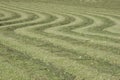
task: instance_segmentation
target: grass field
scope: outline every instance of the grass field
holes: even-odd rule
[[[120,1],[118,0],[60,0],[20,0],[22,1],[14,0],[1,0],[0,3],[0,80],[120,80]]]

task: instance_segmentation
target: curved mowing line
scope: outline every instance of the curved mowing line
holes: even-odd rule
[[[2,29],[2,28],[5,29],[5,28],[9,28],[12,27],[13,28],[13,27],[18,27],[23,25],[23,26],[26,26],[30,24],[30,25],[33,25],[39,23],[45,22],[46,20],[49,20],[47,17],[47,16],[45,16],[45,14],[44,15],[43,14],[39,14],[39,17],[38,18],[35,18],[36,16],[34,17],[33,15],[32,17],[28,17],[26,20],[24,19],[20,21],[20,23],[17,22],[18,23],[12,24],[7,26],[5,25],[5,26],[1,26],[0,28]],[[27,21],[27,22],[24,22],[24,21]],[[38,15],[37,15],[38,16]],[[39,17],[40,17],[40,18]],[[18,19],[19,20],[19,19]],[[35,20],[34,20],[35,19]]]
[[[65,30],[65,29],[66,28],[62,29]],[[76,27],[76,26],[75,25],[75,27]],[[77,27],[78,27],[78,26],[77,25]],[[91,26],[90,25],[90,27],[91,27]],[[83,28],[84,28],[84,27],[83,26]],[[68,28],[67,27],[67,29],[68,29]],[[66,31],[67,31],[67,30],[66,29]],[[86,31],[86,33],[87,33],[87,32]]]
[[[70,35],[71,33],[75,35],[79,35],[79,36],[88,37],[92,39],[93,36],[93,40],[95,38],[95,40],[101,40],[102,41],[102,40],[104,41],[107,40],[107,41],[114,42],[114,43],[117,43],[120,42],[120,40],[119,39],[116,39],[116,38],[114,39],[110,37],[106,36],[103,37],[103,36],[98,36],[96,35],[96,36],[94,35],[87,34],[87,31],[84,30],[85,29],[87,28],[88,31],[90,27],[95,27],[95,24],[97,27],[96,29],[98,29],[96,32],[98,32],[99,29],[98,28],[101,28],[102,27],[102,25],[100,25],[100,23],[102,24],[103,23],[104,26],[104,23],[103,23],[103,17],[100,16],[96,16],[96,15],[89,14],[89,15],[84,15],[89,18],[92,19],[93,18],[93,20],[95,21],[94,24],[91,25],[88,25],[88,26],[84,27],[85,25],[82,25],[82,26],[81,25],[75,26],[73,28],[71,25],[70,27],[64,28],[60,31],[69,32]],[[113,25],[115,23],[109,20],[109,19],[105,19],[104,22],[107,22],[109,25]],[[72,27],[72,29],[69,28]],[[101,33],[104,33],[104,32],[101,32]],[[108,22],[107,20],[109,20]],[[109,24],[109,22],[111,23]],[[78,32],[77,34],[76,32]],[[79,32],[80,34],[78,34]],[[71,30],[74,29],[74,30]],[[99,19],[99,18],[101,18]],[[99,23],[97,24],[97,23]],[[99,27],[99,26],[101,26]],[[76,29],[76,28],[78,28]],[[68,30],[69,29],[69,31]],[[71,31],[73,31],[71,32]],[[90,16],[91,15],[91,16]],[[86,22],[87,23],[87,22]],[[98,26],[97,25],[98,25]],[[83,29],[83,30],[82,29]],[[75,31],[75,32],[74,32]],[[84,31],[85,31],[85,32]],[[100,32],[100,31],[99,31]]]
[[[103,18],[104,18],[103,21],[106,22],[105,24],[96,26],[94,27],[95,26],[90,26],[92,27],[84,30],[79,29],[81,30],[75,30],[76,32],[88,34],[100,36],[105,37],[116,39],[119,39],[119,35],[118,37],[115,33],[115,35],[111,33],[110,34],[105,32],[104,29],[110,27],[118,26],[119,25],[118,21],[106,15],[104,15]],[[105,18],[106,18],[106,19],[105,20]],[[95,19],[94,18],[94,20],[95,20]],[[117,22],[116,23],[116,21],[117,21]],[[117,24],[117,25],[116,26],[116,24]]]
[[[5,26],[9,25],[10,27],[11,24],[20,23],[33,20],[36,18],[37,18],[37,16],[33,14],[25,12],[21,12],[16,10],[16,14],[20,14],[18,15],[22,16],[18,18],[13,20],[10,20],[6,22],[2,22],[3,25],[1,26]],[[12,10],[11,9],[11,11],[12,11]],[[14,13],[14,10],[13,11]]]
[[[13,16],[17,14],[12,13],[9,11],[5,9],[1,9],[3,8],[0,9],[3,15],[4,15],[1,19],[0,17],[0,22],[3,22],[8,20],[12,18],[13,17],[15,17]]]
[[[114,25],[111,26],[107,26],[105,27],[104,25],[103,28],[101,28],[101,33],[103,33],[103,34],[109,34],[109,35],[113,35],[118,37],[116,34],[114,35],[114,33],[111,33],[109,32],[109,33],[106,33],[104,30],[104,29],[111,28],[111,27],[118,27],[120,24],[119,24],[119,21],[120,21],[120,16],[117,16],[117,15],[105,15],[105,16],[102,16],[108,18],[109,20],[108,22],[109,22],[110,25],[110,22],[112,23],[113,22]],[[105,21],[105,20],[104,20]],[[111,21],[110,20],[111,20]],[[109,21],[110,21],[110,22]],[[110,33],[110,34],[109,34]],[[120,36],[120,35],[119,35]]]
[[[10,31],[12,31],[18,28],[21,28],[21,27],[26,27],[30,25],[32,26],[33,25],[33,26],[38,24],[46,23],[52,21],[50,20],[51,19],[50,16],[48,16],[48,13],[46,17],[45,14],[43,15],[41,14],[38,15],[42,17],[35,20],[29,21],[28,22],[24,22],[24,23],[17,23],[9,26],[3,26],[3,27],[1,27],[1,31],[2,29],[6,29],[8,31],[8,29],[10,29]],[[54,17],[53,20],[54,20]],[[48,17],[47,16],[48,16]],[[49,18],[48,18],[49,17]]]
[[[113,37],[105,38],[105,40],[107,40],[108,43],[109,39],[111,40],[110,42],[115,42],[118,43],[119,41],[118,39],[117,40],[112,38]],[[90,38],[89,36],[90,36],[90,33],[86,31],[84,33],[83,31],[79,31],[79,33],[84,34],[84,37],[85,35],[89,35],[89,36],[86,36]],[[97,33],[93,33],[94,35],[96,35]],[[74,33],[75,35],[78,35]],[[90,26],[91,28],[92,26]],[[97,36],[95,36],[96,38]],[[99,36],[98,37],[100,39]],[[104,37],[102,37],[103,39]],[[86,33],[89,33],[89,34]],[[118,46],[120,46],[118,45]],[[107,37],[108,37],[108,36]],[[112,41],[113,40],[113,41]],[[106,43],[106,42],[105,42]],[[109,44],[109,43],[108,44]],[[113,44],[114,45],[114,44]],[[116,45],[117,45],[117,44]]]
[[[46,13],[43,13],[43,14],[46,14],[46,16],[37,13],[33,13],[36,14],[38,17],[40,16],[41,17],[41,20],[39,20],[39,18],[37,20],[34,20],[32,22],[29,22],[29,24],[27,22],[25,22],[26,26],[28,26],[28,25],[35,25],[39,23],[45,23],[46,22],[46,19],[49,22],[52,19],[52,20],[56,18],[51,16],[52,16]],[[15,24],[16,26],[20,24]],[[25,23],[21,23],[21,25]],[[49,19],[46,18],[49,17]],[[29,10],[28,12],[30,12]],[[23,9],[24,10],[24,9]],[[34,23],[33,23],[34,22]],[[14,25],[14,24],[13,24]],[[25,25],[24,26],[25,26]]]
[[[83,28],[94,27],[93,25],[96,25],[96,22],[98,22],[97,19],[94,19],[96,21],[95,24],[92,24],[92,26],[91,25],[87,27],[83,27],[81,28],[81,26],[80,26],[80,29],[75,29],[76,31],[78,31],[80,34],[78,34],[74,32],[69,31],[69,35],[70,33],[73,33],[74,35],[79,35],[79,36],[88,37],[92,39],[93,36],[93,40],[95,38],[95,40],[101,40],[102,39],[102,40],[105,40],[116,43],[120,42],[120,40],[115,38],[114,40],[113,38],[107,36],[104,36],[104,37],[103,36],[98,36],[96,35],[96,36],[94,35],[87,34],[87,31],[86,32],[82,31],[81,29]],[[65,28],[62,31],[65,31],[68,32],[67,30],[65,30]],[[97,16],[99,18],[100,17],[101,18],[100,16]],[[95,16],[91,18],[94,18]],[[106,22],[108,22],[107,19]],[[113,23],[113,22],[109,21],[110,22]],[[101,33],[104,33],[104,32],[101,32]],[[74,30],[71,30],[74,31]],[[104,21],[105,22],[105,21]],[[109,23],[108,23],[109,24]],[[68,27],[69,28],[69,27]],[[74,28],[73,29],[74,29]],[[97,29],[97,28],[96,28]],[[89,29],[88,29],[89,30]],[[80,30],[81,30],[81,31]],[[97,31],[96,31],[97,32]],[[83,33],[82,33],[83,32]]]
[[[109,28],[104,29],[103,31],[107,31],[111,33],[115,33],[120,34],[120,19],[114,19],[112,18],[110,19],[116,22],[116,25]],[[119,34],[119,36],[120,36],[120,35]]]
[[[2,7],[1,10],[5,12],[4,13],[5,17],[1,19],[0,18],[0,23],[7,22],[7,21],[15,19],[21,17],[20,15],[15,13],[16,12],[12,12],[8,10],[7,9]]]

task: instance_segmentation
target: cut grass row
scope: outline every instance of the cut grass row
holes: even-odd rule
[[[69,27],[72,31],[75,27],[77,23],[77,27],[76,28],[78,28],[79,21],[81,24],[81,20],[79,18],[83,19],[83,26],[87,26],[87,25],[92,24],[93,20],[86,18],[82,16],[78,16],[74,14],[74,16],[70,15],[67,13],[63,15],[64,14],[59,14],[51,13],[53,14],[48,13],[53,17],[54,17],[58,18],[54,20],[54,18],[53,18],[53,22],[51,16],[49,19],[45,19],[45,22],[40,23],[42,22],[34,23],[37,22],[33,20],[33,23],[30,22],[26,25],[26,22],[24,23],[23,22],[18,24],[17,23],[13,26],[9,26],[9,30],[7,27],[2,29],[6,29],[2,32],[1,37],[1,39],[0,40],[2,44],[7,46],[11,48],[26,54],[28,54],[32,56],[32,58],[36,58],[41,60],[46,63],[51,63],[55,66],[61,69],[62,68],[65,70],[60,70],[56,76],[61,79],[70,80],[70,79],[73,80],[75,77],[72,75],[76,75],[76,80],[84,79],[95,80],[111,79],[115,79],[119,78],[119,56],[117,55],[113,55],[111,51],[111,53],[105,50],[101,51],[101,49],[96,49],[95,52],[92,45],[96,45],[94,47],[99,46],[101,45],[99,45],[94,43],[88,44],[89,41],[88,41],[84,39],[80,40],[81,36],[75,36],[75,34],[73,37],[73,33],[66,29],[64,32],[64,29],[63,31],[64,27]],[[55,33],[51,33],[50,28],[53,28],[56,27],[56,29],[52,29],[54,32]],[[62,75],[61,73],[65,73],[63,72],[66,71],[65,74]],[[61,25],[63,27],[63,29],[61,29]],[[39,45],[38,43],[44,43]],[[25,24],[24,26],[20,24],[24,24]],[[61,30],[59,32],[59,27]],[[44,31],[47,29],[48,29],[48,31]],[[53,66],[52,69],[55,69]],[[15,33],[13,32],[15,29]],[[77,39],[77,43],[75,42]],[[62,78],[60,77],[58,76],[62,76]],[[12,9],[11,7],[10,11]],[[22,11],[21,9],[20,13]],[[78,37],[80,38],[78,39],[77,37]],[[65,76],[69,75],[68,76],[68,77]],[[15,11],[18,9],[14,10]],[[47,32],[50,31],[49,33]],[[37,33],[36,31],[37,29]],[[33,41],[34,39],[34,43]],[[104,69],[103,67],[104,65]]]

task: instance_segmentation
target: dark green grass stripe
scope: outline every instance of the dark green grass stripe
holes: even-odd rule
[[[120,34],[110,32],[104,31],[102,31],[106,28],[112,27],[113,26],[117,24],[114,22],[114,21],[107,18],[103,17],[103,22],[106,22],[104,25],[99,27],[99,26],[88,29],[87,31],[98,33],[107,34],[107,35],[120,36]],[[103,14],[104,16],[108,16],[113,18],[120,19],[120,16],[108,14]],[[102,17],[101,16],[101,18],[102,18]]]
[[[100,36],[104,34],[107,34],[107,35],[112,35],[112,36],[120,36],[120,34],[117,34],[117,33],[111,33],[111,32],[103,31],[106,28],[112,27],[112,26],[116,25],[115,22],[105,17],[101,17],[101,16],[94,16],[102,19],[104,23],[103,25],[99,25],[99,26],[93,26],[93,27],[87,29],[88,32],[91,32],[95,34],[95,33],[100,33],[101,35],[90,35],[90,34],[81,33],[81,34],[72,31],[72,32],[71,31],[69,33],[73,33],[74,35],[80,35],[81,36],[81,34],[83,35],[86,35],[87,37],[93,37],[93,40],[94,38],[97,37],[96,39],[99,39],[99,40],[102,39],[102,40],[105,39],[106,40],[107,39],[108,42],[109,40],[112,42],[112,41],[114,42],[115,41],[115,42],[120,42],[120,40],[116,38],[116,39],[113,38],[112,37],[111,38],[107,36]],[[106,15],[106,16],[110,16],[114,18],[119,18],[118,16],[114,16],[114,15]],[[65,29],[63,30],[64,32],[67,31],[68,32],[68,30],[66,30]],[[95,36],[95,37],[92,36]],[[65,31],[64,30],[65,30]]]
[[[24,12],[23,13],[29,14],[27,15],[28,17],[27,19],[23,19],[23,20],[16,20],[17,21],[3,22],[3,23],[1,23],[1,26],[7,26],[7,25],[15,24],[15,23],[22,23],[27,21],[31,21],[34,20],[40,17],[32,13]],[[15,13],[15,11],[14,12],[13,11],[10,12]],[[17,14],[19,15],[19,13],[16,13]],[[22,16],[21,14],[20,16]],[[14,9],[11,9],[14,10]],[[10,10],[9,11],[10,11]]]
[[[1,6],[0,7],[2,7],[1,10],[2,10],[8,13],[11,13],[12,15],[6,18],[0,19],[0,22],[5,21],[3,22],[7,21],[19,18],[20,17],[22,17],[20,15],[15,12],[10,11],[4,8]]]
[[[120,35],[119,33],[115,33],[107,31],[101,31],[101,33],[109,35],[115,36],[119,37]],[[108,15],[116,19],[120,20],[120,16],[110,15]],[[112,26],[111,25],[111,27],[112,27]],[[118,25],[118,27],[119,27],[119,26]],[[120,40],[119,39],[119,41],[120,41]]]
[[[0,18],[4,17],[5,15],[4,14],[0,12]]]
[[[104,41],[106,41],[104,40],[109,41],[115,43],[116,43],[120,42],[120,40],[119,39],[115,39],[107,37],[108,36],[103,37],[98,35],[92,35],[83,33],[79,34],[81,33],[77,33],[73,31],[70,31],[77,28],[81,28],[91,24],[88,24],[87,20],[85,23],[79,25],[64,27],[66,28],[62,28],[58,31],[62,31],[66,33],[80,36],[92,39]],[[105,17],[103,22],[106,22],[104,24],[96,27],[96,29],[101,28],[103,27],[104,28],[99,31],[95,31],[95,33],[102,32],[100,33],[104,33],[102,30],[106,27],[110,27],[114,25],[114,22],[106,18],[105,20]],[[100,16],[95,16],[94,14],[94,18],[95,17],[101,18]],[[89,33],[89,29],[88,27],[88,31]],[[90,22],[90,20],[88,21]],[[103,16],[102,18],[103,19]],[[93,30],[94,30],[94,29],[93,28]],[[93,31],[92,30],[92,32],[93,32]]]
[[[0,19],[0,22],[3,22],[15,19],[20,17],[20,15],[19,15],[14,12],[13,14],[13,12],[6,9],[1,8],[1,10],[5,11],[6,13],[10,13],[11,15],[11,16]],[[4,15],[4,14],[3,13],[3,15]]]
[[[0,29],[1,32],[4,33],[4,32],[8,32],[8,31],[13,32],[15,30],[19,28],[22,28],[22,27],[34,26],[34,25],[38,25],[38,24],[44,24],[44,23],[48,23],[53,21],[56,20],[56,17],[48,14],[46,13],[43,13],[46,14],[48,16],[47,20],[39,21],[39,22],[29,22],[29,23],[19,24],[19,25],[16,23],[16,25],[13,26],[9,26],[9,27],[4,27]],[[16,26],[17,25],[17,26]]]
[[[18,26],[12,26],[10,27],[4,28],[2,29],[6,29],[7,31],[7,29],[12,31],[13,30],[13,27],[14,27],[14,30],[18,28],[21,28],[21,26],[26,27],[24,26],[28,26],[32,25],[30,26],[34,25],[46,23],[50,22],[57,19],[57,17],[55,16],[53,16],[50,14],[42,12],[38,12],[45,15],[46,15],[48,19],[43,21],[38,22],[34,22],[30,23],[32,22],[25,24],[27,23],[20,25],[17,25],[19,23],[16,23],[15,21],[16,25]],[[30,11],[25,9],[19,8],[20,10],[19,11],[27,13],[34,15],[36,16],[32,17],[30,18],[32,18],[36,17],[34,18],[41,18],[37,15],[36,15]],[[13,10],[18,10],[16,9],[10,8]],[[32,21],[34,19],[29,19]],[[18,22],[20,22],[22,23],[23,22],[25,22],[23,21],[21,22],[21,21]],[[6,8],[9,7],[8,5]],[[12,27],[12,30],[11,28],[11,27]]]

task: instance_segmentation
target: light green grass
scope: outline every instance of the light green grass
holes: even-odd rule
[[[59,1],[57,0],[44,0],[37,1],[39,0],[29,1],[16,1],[18,0],[11,1],[5,2],[7,1],[1,1],[0,6],[0,80],[119,80],[120,78],[120,35],[119,31],[120,21],[119,1],[117,0],[114,1],[110,0],[107,4],[108,0],[98,0],[94,1],[88,0],[90,1],[84,0],[70,0],[72,1],[64,0]]]

